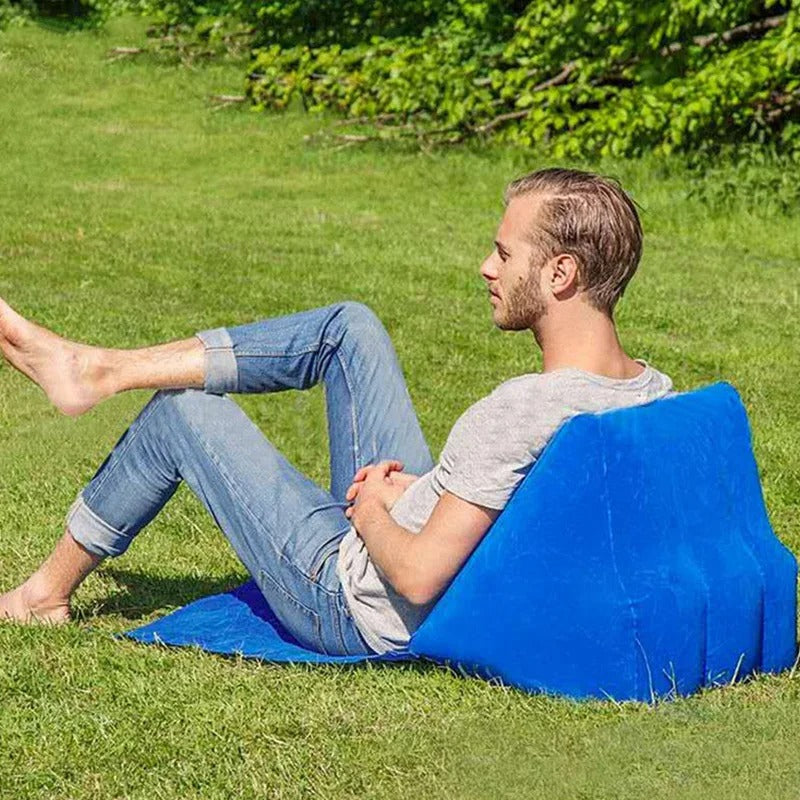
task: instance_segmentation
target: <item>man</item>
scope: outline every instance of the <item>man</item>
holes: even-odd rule
[[[0,348],[9,362],[39,384],[56,406],[67,414],[80,414],[116,392],[134,388],[159,389],[73,504],[64,534],[51,555],[24,584],[0,597],[0,616],[24,622],[68,620],[71,593],[103,558],[122,554],[184,480],[207,507],[282,622],[303,645],[334,655],[400,650],[489,528],[556,429],[571,415],[645,403],[670,391],[670,379],[622,350],[613,321],[613,309],[638,265],[643,234],[634,204],[614,181],[586,172],[550,168],[514,180],[506,190],[506,207],[493,250],[482,265],[495,325],[504,330],[530,329],[543,353],[543,373],[513,377],[464,413],[452,430],[438,462],[434,465],[414,411],[390,340],[374,314],[361,304],[348,302],[228,329],[206,330],[187,340],[131,351],[106,350],[70,342],[22,318],[5,303],[0,304]],[[294,469],[224,393],[302,389],[325,382],[331,454],[331,491],[324,491]]]

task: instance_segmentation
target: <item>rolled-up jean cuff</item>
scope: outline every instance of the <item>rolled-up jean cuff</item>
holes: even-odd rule
[[[206,393],[215,394],[223,394],[227,392],[236,392],[238,388],[238,370],[233,350],[233,342],[226,327],[201,331],[194,335],[205,345],[205,367],[204,389]]]
[[[73,539],[91,553],[99,557],[114,557],[123,554],[131,543],[131,537],[117,530],[97,516],[86,504],[81,493],[67,512],[66,526]]]

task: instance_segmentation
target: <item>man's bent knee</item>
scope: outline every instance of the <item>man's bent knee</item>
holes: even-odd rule
[[[231,404],[235,405],[234,401],[224,395],[210,394],[201,389],[188,389],[162,390],[156,393],[154,400],[165,404],[178,412],[177,417],[193,427],[199,427],[216,422],[220,416]]]
[[[385,335],[385,329],[382,323],[373,310],[363,303],[356,301],[343,301],[337,305],[341,322],[348,333],[366,336],[373,335],[378,331]]]

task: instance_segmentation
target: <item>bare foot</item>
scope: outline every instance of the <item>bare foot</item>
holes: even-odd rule
[[[77,416],[87,411],[113,392],[103,388],[102,349],[69,341],[46,329],[22,317],[0,298],[0,350],[9,363],[40,386],[57,409],[68,416]]]
[[[40,623],[57,625],[69,622],[71,617],[68,601],[54,598],[41,589],[32,578],[10,592],[0,595],[0,621],[12,621],[27,624]]]

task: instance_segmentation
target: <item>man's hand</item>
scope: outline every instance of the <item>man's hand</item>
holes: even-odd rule
[[[368,465],[358,470],[354,476],[353,482],[347,491],[345,496],[346,500],[353,503],[345,512],[346,516],[355,522],[358,512],[363,511],[364,507],[371,503],[377,503],[383,508],[388,511],[417,477],[402,472],[403,466],[402,462],[395,460],[387,460],[374,465]]]

